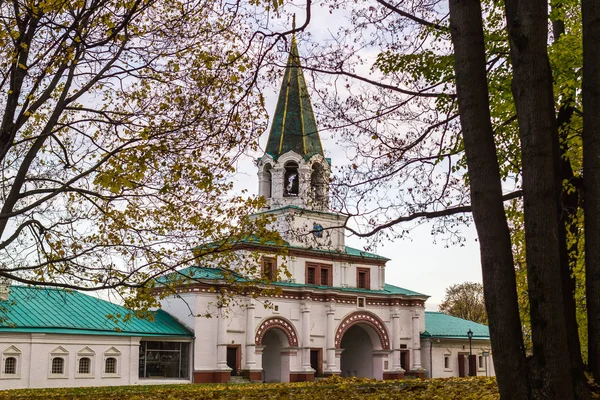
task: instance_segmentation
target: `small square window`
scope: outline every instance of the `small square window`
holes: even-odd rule
[[[362,308],[364,308],[366,304],[365,298],[363,297],[358,297],[357,300],[357,307]]]

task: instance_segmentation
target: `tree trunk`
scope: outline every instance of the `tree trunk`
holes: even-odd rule
[[[508,227],[503,205],[501,183],[489,109],[484,42],[480,4],[478,0],[450,0],[450,29],[455,51],[455,65],[458,102],[470,182],[472,210],[479,238],[485,300],[488,315],[495,369],[501,397],[507,399],[529,399],[528,378],[517,302],[515,273]]]
[[[575,220],[579,207],[579,190],[567,191],[562,188],[559,203],[560,213],[559,220],[560,264],[566,327],[570,358],[570,367],[573,375],[574,391],[577,399],[583,400],[591,398],[584,371],[584,366],[581,354],[581,347],[577,322],[577,310],[575,300],[575,290],[576,284],[572,269],[576,262],[579,255],[577,246],[577,242],[567,243],[567,236],[577,237],[579,230]],[[560,182],[567,181],[573,183],[575,178],[571,163],[565,151],[567,146],[561,146],[559,161]],[[566,129],[571,121],[575,109],[569,104],[561,107],[558,114],[557,122],[560,129],[559,134],[563,143],[566,141]]]
[[[595,0],[582,0],[583,34],[583,108],[584,112],[583,125],[583,149],[585,232],[586,292],[588,324],[588,353],[589,367],[596,382],[600,384],[600,231],[600,46],[600,4]]]
[[[531,388],[533,398],[566,400],[575,398],[571,368],[564,368],[565,361],[570,359],[561,281],[558,200],[560,185],[558,170],[559,146],[554,104],[552,75],[547,52],[548,28],[548,3],[544,0],[505,0],[513,71],[512,86],[517,112],[522,154],[522,165],[527,273],[530,304],[533,351],[531,366]]]

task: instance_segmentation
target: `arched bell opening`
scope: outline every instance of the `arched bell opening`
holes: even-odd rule
[[[284,165],[285,172],[284,179],[284,196],[289,197],[295,197],[299,195],[299,176],[298,171],[299,167],[297,162],[291,161]]]
[[[260,187],[259,194],[267,199],[272,197],[272,178],[271,171],[272,167],[271,164],[265,164],[261,172],[260,179],[259,177],[260,183]]]

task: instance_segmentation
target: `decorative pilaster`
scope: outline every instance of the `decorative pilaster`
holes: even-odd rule
[[[379,266],[378,267],[378,278],[379,290],[384,290],[385,286],[385,266],[381,265]]]
[[[337,366],[336,361],[335,336],[335,330],[334,319],[336,310],[335,303],[328,303],[326,310],[327,317],[326,336],[326,358],[327,366],[325,372],[326,375],[333,374],[339,374],[340,372]]]
[[[299,178],[299,196],[301,199],[303,205],[308,206],[310,201],[311,185],[310,178],[311,180],[311,172],[307,165],[301,165],[298,170]]]
[[[413,363],[412,370],[422,370],[421,362],[420,341],[420,312],[416,311],[412,317],[412,344],[413,352],[412,357]]]
[[[395,307],[392,311],[391,315],[392,323],[392,371],[398,371],[402,370],[401,366],[401,362],[400,355],[401,357],[400,346],[400,312],[398,307]]]
[[[250,300],[246,306],[246,350],[245,355],[246,363],[244,369],[251,370],[256,368],[255,354],[256,348],[254,333],[255,331],[255,327],[254,323],[255,317],[255,304],[254,300]]]
[[[226,370],[230,368],[227,365],[227,361],[226,357],[227,349],[226,333],[227,323],[225,313],[223,309],[219,307],[218,314],[217,341],[217,370]]]
[[[310,360],[310,305],[306,302],[301,303],[302,323],[302,332],[301,336],[302,354],[302,370],[307,371],[312,371]]]
[[[280,202],[284,195],[283,191],[284,187],[284,166],[275,166],[270,170],[272,182],[271,191],[272,191],[271,195],[271,199],[275,199]]]

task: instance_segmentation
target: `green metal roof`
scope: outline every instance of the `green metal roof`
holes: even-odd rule
[[[272,285],[284,288],[300,288],[322,290],[333,290],[345,292],[372,294],[429,297],[429,296],[385,283],[384,290],[372,290],[359,288],[326,286],[310,284],[304,284],[289,282],[273,282]],[[193,266],[181,270],[176,273],[180,276],[187,277],[196,280],[218,280],[225,279],[225,274],[229,274],[230,276],[234,277],[236,281],[241,282],[248,283],[252,281],[234,273],[217,268]],[[256,281],[258,285],[262,281]]]
[[[470,328],[473,333],[473,339],[489,339],[489,330],[488,326],[467,320],[452,316],[439,312],[425,312],[425,332],[420,335],[423,337],[434,337],[445,338],[468,339],[467,333]]]
[[[167,313],[161,310],[153,312],[154,321],[135,317],[126,322],[107,319],[107,315],[126,315],[130,312],[123,307],[101,299],[76,291],[68,292],[62,289],[19,286],[13,285],[10,289],[9,299],[5,301],[0,301],[0,332],[28,332],[95,335],[187,337],[192,337],[193,333]]]
[[[290,52],[272,124],[267,143],[266,152],[276,160],[283,154],[292,150],[308,159],[314,155],[319,154],[323,156],[323,151],[311,103],[302,70],[295,37],[292,40]]]

